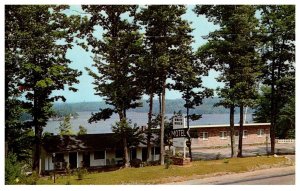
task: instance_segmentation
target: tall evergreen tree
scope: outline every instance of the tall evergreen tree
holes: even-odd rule
[[[295,73],[295,5],[263,5],[259,7],[261,15],[261,20],[260,24],[262,47],[262,59],[265,63],[263,83],[271,87],[271,95],[270,99],[271,105],[271,129],[270,133],[271,141],[271,154],[274,154],[275,148],[276,126],[278,117],[279,109],[285,105],[284,99],[286,86],[286,79],[294,79]]]
[[[253,35],[256,31],[257,20],[254,16],[255,10],[253,6],[241,5],[227,5],[205,6],[196,6],[195,11],[198,14],[204,14],[209,20],[220,25],[220,29],[210,33],[208,36],[208,43],[198,49],[198,54],[202,61],[216,70],[221,72],[221,75],[216,79],[220,82],[224,82],[225,84],[224,88],[219,88],[218,91],[219,96],[224,99],[217,105],[222,105],[225,107],[230,108],[230,126],[231,148],[231,157],[235,156],[234,117],[234,109],[237,105],[240,109],[240,124],[239,155],[241,155],[242,147],[243,117],[243,108],[246,106],[252,105],[256,94],[256,81],[260,67],[258,60],[258,56],[255,50],[257,43]]]
[[[71,47],[73,23],[77,21],[76,17],[69,18],[62,12],[68,6],[32,5],[24,6],[12,6],[10,11],[14,11],[16,13],[14,18],[16,23],[13,27],[17,30],[13,31],[16,35],[8,38],[7,40],[21,41],[18,54],[23,59],[18,63],[20,79],[18,86],[23,91],[26,102],[26,106],[33,119],[29,125],[34,126],[35,136],[35,145],[33,161],[33,169],[39,172],[39,166],[42,132],[44,127],[52,112],[51,107],[53,101],[60,99],[66,100],[63,96],[52,96],[53,90],[61,90],[65,88],[64,85],[68,85],[70,90],[75,91],[77,90],[70,85],[79,81],[75,78],[81,74],[76,70],[69,68],[68,65],[71,61],[66,58],[67,49]],[[58,43],[59,39],[63,42]]]
[[[186,57],[179,57],[178,64],[176,68],[176,73],[173,78],[175,82],[171,89],[177,90],[182,93],[182,97],[185,101],[184,107],[186,108],[187,128],[188,128],[187,132],[188,138],[187,143],[189,150],[189,155],[192,161],[191,142],[191,137],[189,133],[190,128],[189,124],[190,120],[197,120],[201,118],[201,115],[197,114],[190,114],[190,109],[194,109],[194,106],[199,106],[202,102],[204,98],[213,96],[213,90],[203,87],[201,77],[208,74],[209,68],[206,67],[199,62],[197,62],[194,56],[191,51],[191,47],[187,46],[186,53]],[[184,51],[183,49],[180,50]]]
[[[93,114],[89,121],[92,122],[108,119],[113,113],[118,113],[120,121],[126,120],[126,112],[128,109],[137,107],[140,105],[139,101],[141,97],[141,91],[138,85],[133,69],[139,60],[140,52],[142,49],[142,36],[138,33],[139,28],[134,21],[130,21],[135,14],[138,6],[110,5],[101,5],[97,6],[91,5],[83,5],[82,8],[87,13],[91,14],[91,18],[85,20],[82,25],[81,32],[86,37],[88,45],[92,46],[92,51],[95,55],[94,60],[94,66],[98,69],[98,74],[94,72],[90,69],[86,68],[91,76],[95,78],[94,85],[95,85],[96,95],[104,97],[106,104],[113,106],[109,108],[100,109],[100,112]],[[119,126],[122,134],[125,163],[125,167],[129,166],[129,162],[127,138],[127,126],[122,122]],[[104,31],[102,38],[98,38],[93,33],[96,26],[101,27]]]
[[[295,136],[295,84],[295,79],[291,78],[285,82],[285,89],[284,87],[285,92],[281,92],[283,96],[281,102],[285,103],[284,105],[280,104],[281,105],[279,109],[276,127],[276,133],[275,131],[276,137],[281,139],[294,138]],[[258,98],[253,115],[253,120],[258,123],[265,122],[271,122],[271,87],[267,86],[262,86]]]
[[[18,87],[21,79],[20,70],[20,63],[22,63],[23,58],[20,53],[20,48],[22,45],[22,39],[20,39],[19,28],[21,16],[18,11],[21,6],[11,6],[7,5],[5,8],[5,133],[6,153],[14,153],[19,161],[28,159],[31,157],[29,148],[31,148],[31,144],[30,137],[27,136],[30,131],[30,126],[20,120],[22,113],[26,112],[26,109],[22,107],[24,102],[19,99],[22,89]]]
[[[156,69],[157,81],[160,85],[159,99],[161,99],[160,114],[160,120],[161,118],[160,127],[160,147],[161,145],[160,154],[160,162],[163,166],[164,162],[164,130],[165,108],[165,95],[167,86],[167,79],[171,77],[174,73],[174,68],[176,64],[176,60],[175,57],[181,55],[181,46],[186,45],[186,41],[190,41],[192,37],[189,33],[192,31],[190,27],[188,22],[182,19],[181,17],[186,11],[186,7],[179,5],[151,5],[141,9],[140,23],[145,26],[146,45],[151,52],[151,60]]]
[[[70,119],[71,119],[69,115],[64,117],[64,121],[62,122],[60,122],[59,129],[59,134],[62,135],[73,135],[74,133],[72,129],[72,124],[71,126]]]

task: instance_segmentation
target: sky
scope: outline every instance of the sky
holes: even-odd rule
[[[94,92],[93,77],[89,76],[87,72],[84,68],[86,67],[91,68],[95,71],[95,67],[92,66],[93,62],[92,58],[93,56],[92,52],[87,52],[80,47],[76,45],[71,49],[67,51],[67,56],[72,62],[69,67],[82,71],[82,76],[78,77],[80,83],[73,86],[79,90],[75,92],[68,91],[66,87],[64,91],[55,91],[54,95],[62,95],[66,97],[66,102],[72,103],[75,102],[80,102],[99,101],[103,100],[101,97],[94,95],[95,91]],[[194,6],[189,4],[186,14],[182,18],[191,22],[191,26],[194,30],[192,33],[195,42],[192,45],[195,52],[199,47],[205,43],[205,40],[200,36],[208,35],[212,31],[213,31],[219,27],[212,23],[208,22],[204,16],[197,16],[192,10]],[[222,86],[222,83],[218,83],[215,79],[218,75],[218,73],[214,71],[209,72],[209,76],[203,77],[203,85],[207,87],[215,89],[215,87]],[[166,99],[180,99],[182,94],[177,91],[171,91],[167,90],[166,95]],[[80,7],[80,5],[71,5],[69,13],[72,14],[78,14],[78,12],[83,12]],[[101,36],[102,31],[100,30],[95,32]],[[144,100],[148,98],[147,96],[143,96]]]

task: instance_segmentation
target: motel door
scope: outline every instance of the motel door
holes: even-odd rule
[[[77,167],[77,152],[72,152],[70,153],[69,154],[69,159],[70,169],[78,168]]]
[[[90,153],[88,152],[84,152],[83,155],[83,167],[90,167]]]
[[[132,148],[134,149],[131,149],[130,160],[136,159],[137,157],[137,152],[136,148]]]
[[[142,161],[147,161],[147,148],[142,148]]]

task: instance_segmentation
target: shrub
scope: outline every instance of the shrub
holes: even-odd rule
[[[139,168],[140,167],[142,162],[141,159],[134,159],[130,161],[131,168],[132,167]]]
[[[84,168],[79,168],[77,171],[78,180],[82,180],[84,176],[87,172],[88,171]]]
[[[219,160],[221,156],[221,154],[219,152],[216,156],[216,160]]]
[[[148,161],[146,164],[146,166],[155,166],[160,165],[160,161]]]
[[[172,153],[170,151],[166,151],[165,160],[165,169],[168,169],[171,164],[172,161],[170,156],[171,156]]]
[[[17,158],[15,154],[8,154],[7,158],[5,160],[5,184],[15,184],[19,183],[20,179],[25,175],[22,174],[22,170],[21,163],[17,161]]]
[[[32,174],[26,177],[23,177],[21,182],[24,184],[29,185],[36,185],[39,178],[39,175],[35,172],[32,173]]]
[[[175,157],[183,157],[183,153],[177,152],[175,153]]]

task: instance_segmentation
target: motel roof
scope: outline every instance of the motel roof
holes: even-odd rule
[[[228,127],[231,125],[227,124],[219,124],[217,125],[200,125],[190,126],[190,128],[195,128],[193,129],[200,128],[215,128]],[[244,127],[253,127],[266,126],[270,126],[270,123],[246,123],[248,124],[243,124]],[[241,125],[239,124],[234,124],[235,127],[239,127]]]
[[[74,135],[66,135],[46,136],[43,140],[43,147],[46,151],[50,153],[55,152],[63,152],[80,151],[99,150],[112,148],[119,147],[121,146],[121,142],[116,138],[115,134],[111,133],[107,133],[109,134],[96,134]]]

